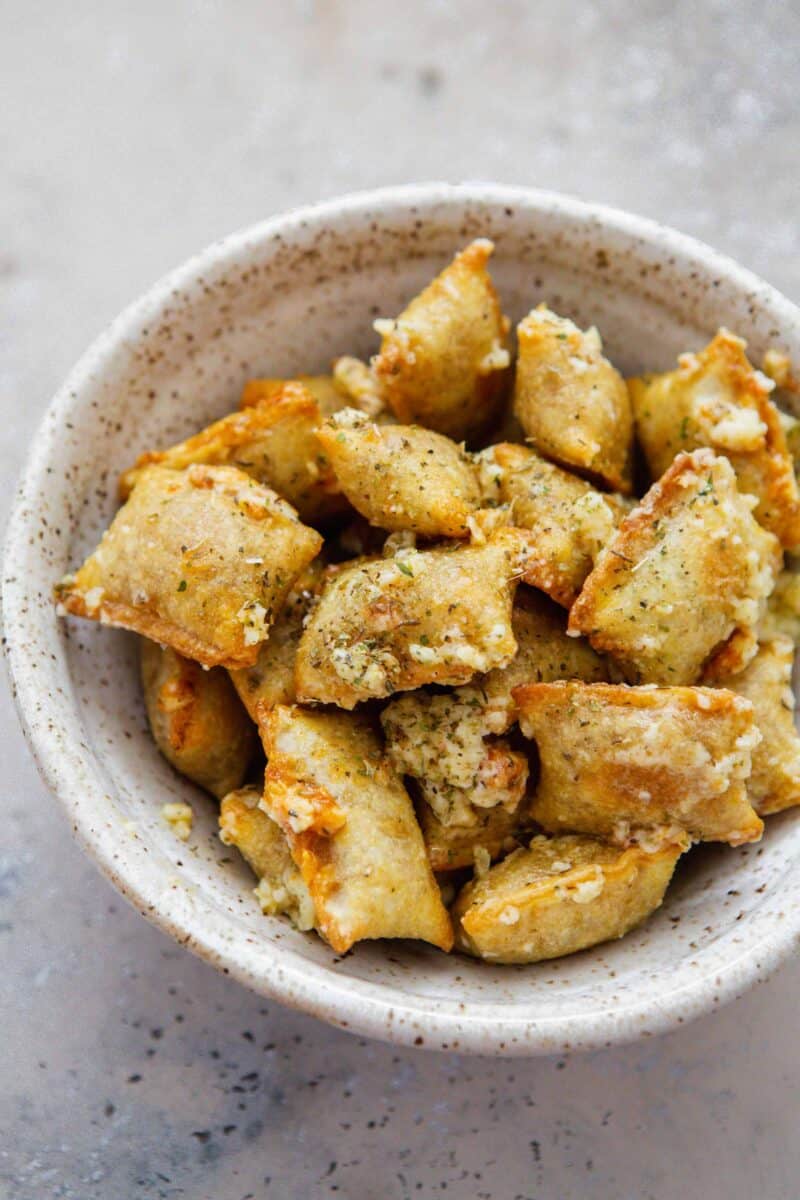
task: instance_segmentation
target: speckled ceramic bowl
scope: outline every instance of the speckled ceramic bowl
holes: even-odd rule
[[[701,244],[642,219],[546,193],[487,185],[451,186],[434,184],[352,196],[265,222],[213,246],[163,280],[119,318],[84,356],[48,410],[28,461],[8,535],[3,599],[11,674],[28,739],[44,776],[68,811],[76,834],[114,884],[140,911],[202,957],[256,990],[355,1031],[412,1045],[519,1056],[596,1046],[653,1035],[710,1010],[752,985],[792,951],[800,930],[800,824],[795,813],[772,818],[761,846],[698,848],[681,866],[660,913],[623,940],[557,962],[524,968],[488,966],[413,944],[364,944],[340,960],[319,940],[259,914],[248,871],[217,840],[214,803],[177,777],[158,755],[146,729],[131,636],[83,622],[57,621],[50,599],[52,584],[90,549],[114,513],[116,476],[139,451],[180,438],[234,407],[247,377],[322,370],[337,353],[373,351],[372,318],[393,313],[467,241],[488,234],[498,246],[492,266],[507,312],[516,319],[542,298],[580,322],[599,325],[610,357],[626,372],[670,366],[679,350],[698,345],[722,323],[747,336],[757,356],[774,340],[800,356],[800,311],[774,290]],[[198,816],[190,844],[179,843],[158,816],[165,800],[190,798]]]

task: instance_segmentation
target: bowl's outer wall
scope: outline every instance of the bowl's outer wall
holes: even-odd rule
[[[490,967],[413,944],[365,944],[339,960],[319,940],[259,914],[249,873],[216,838],[215,804],[174,774],[157,754],[145,726],[132,636],[84,623],[55,620],[51,586],[92,548],[116,509],[116,477],[142,450],[167,444],[235,407],[242,383],[249,377],[324,370],[335,354],[374,351],[373,318],[394,313],[471,237],[488,235],[497,243],[492,268],[505,309],[515,321],[539,300],[602,331],[608,355],[626,372],[668,367],[680,351],[700,345],[722,323],[747,336],[756,359],[770,343],[800,354],[800,313],[767,285],[697,243],[645,221],[545,193],[494,187],[424,185],[347,198],[265,223],[213,247],[157,285],[92,347],[52,404],[33,447],[9,530],[5,563],[4,604],[10,668],[26,733],[43,773],[69,812],[76,833],[114,883],[144,914],[207,959],[252,987],[347,1028],[410,1044],[488,1053],[528,1054],[601,1045],[661,1032],[742,992],[792,950],[800,923],[800,826],[792,813],[771,820],[762,846],[741,848],[703,847],[683,862],[660,913],[622,941],[558,962],[527,968]],[[188,846],[176,841],[158,815],[165,800],[188,798],[196,812],[195,832]]]

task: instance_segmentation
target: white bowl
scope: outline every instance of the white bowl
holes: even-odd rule
[[[487,234],[497,242],[492,267],[507,312],[515,319],[544,297],[558,310],[601,329],[609,356],[626,372],[670,366],[679,351],[699,345],[723,323],[747,337],[756,357],[773,341],[800,355],[800,310],[751,274],[697,242],[646,220],[548,193],[499,186],[431,184],[351,196],[267,221],[214,245],[168,276],[122,315],[83,357],[45,415],[27,464],[7,538],[3,599],[11,676],[26,734],[42,773],[69,812],[75,833],[122,894],[182,944],[254,989],[348,1029],[406,1044],[493,1054],[523,1055],[597,1046],[652,1035],[708,1011],[754,984],[791,952],[800,931],[800,827],[796,813],[770,819],[762,845],[740,848],[702,847],[682,864],[661,911],[625,939],[557,962],[528,967],[493,967],[410,943],[365,943],[341,960],[314,936],[297,933],[282,920],[262,917],[252,896],[253,879],[216,838],[215,806],[161,761],[147,732],[131,636],[87,623],[56,620],[51,585],[92,547],[114,513],[116,476],[139,451],[180,438],[234,407],[247,377],[322,370],[340,352],[367,354],[375,347],[372,318],[393,313],[471,237]],[[164,801],[186,797],[196,809],[195,835],[187,846],[177,841],[158,815]]]

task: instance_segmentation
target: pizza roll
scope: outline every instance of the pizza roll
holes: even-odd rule
[[[230,671],[230,677],[239,697],[253,721],[257,722],[260,704],[269,709],[278,704],[291,704],[296,700],[294,678],[296,656],[305,621],[315,602],[323,585],[325,569],[322,560],[315,559],[295,582],[282,610],[270,629],[268,640],[261,644],[257,660],[253,666]]]
[[[572,682],[525,685],[514,690],[522,733],[536,742],[541,772],[532,807],[532,816],[546,831],[587,833],[624,843],[630,838],[656,844],[685,832],[694,840],[721,841],[736,845],[759,839],[764,826],[748,801],[745,783],[751,771],[751,754],[761,740],[750,702],[726,689],[673,687],[657,688]]]
[[[300,385],[317,402],[322,416],[329,416],[351,402],[347,389],[338,385],[334,377],[330,375],[309,376],[299,375],[291,379],[267,378],[256,378],[248,380],[243,387],[240,400],[240,409],[261,405],[265,402],[271,402],[280,396],[288,386]]]
[[[346,408],[322,424],[317,435],[342,490],[350,502],[371,524],[390,531],[409,530],[425,537],[466,537],[469,533],[469,517],[480,507],[480,494],[475,469],[462,448],[445,436],[417,426],[390,425],[380,426],[355,409]]]
[[[347,397],[347,404],[353,406],[380,424],[393,423],[397,418],[387,409],[382,396],[379,383],[371,366],[352,356],[341,356],[333,362],[333,373],[336,384],[343,395]]]
[[[477,809],[499,806],[515,812],[525,792],[528,776],[528,763],[525,755],[513,750],[505,740],[486,739],[485,702],[478,687],[466,686],[452,692],[434,694],[418,691],[397,698],[384,708],[381,717],[389,759],[397,771],[415,778],[421,795],[443,825],[470,825],[478,821]]]
[[[517,593],[512,618],[512,627],[518,646],[517,653],[507,666],[496,668],[473,682],[483,698],[485,727],[494,734],[506,733],[516,721],[518,714],[512,690],[521,684],[559,680],[582,680],[586,682],[603,682],[609,679],[608,665],[584,638],[567,636],[564,611],[540,593],[520,589]]]
[[[265,716],[262,734],[268,761],[262,805],[285,832],[291,852],[312,897],[319,932],[339,954],[345,952],[358,940],[377,938],[417,938],[449,951],[452,945],[451,924],[432,873],[410,797],[383,754],[380,740],[367,718],[333,711],[316,712],[296,707],[278,706]]]
[[[170,648],[142,639],[140,645],[140,670],[148,720],[153,737],[161,753],[177,771],[219,798],[242,783],[257,746],[256,730],[222,669],[203,670],[197,663],[187,660]]]
[[[514,411],[535,450],[558,463],[618,491],[630,494],[633,423],[630,402],[623,377],[602,354],[602,342],[595,327],[582,331],[571,320],[558,316],[542,303],[517,326],[518,354],[514,391]]]
[[[515,686],[545,679],[581,678],[587,680],[607,680],[607,667],[586,641],[567,637],[562,612],[545,597],[518,593],[511,624],[519,648],[508,666],[488,672],[469,684],[445,693],[412,692],[390,702],[380,715],[390,759],[400,773],[412,776],[431,816],[430,826],[466,830],[485,825],[485,809],[495,807],[516,814],[527,787],[528,767],[526,757],[493,735],[507,733],[518,717],[512,691]],[[509,823],[497,822],[505,838]],[[469,845],[463,837],[458,844]]]
[[[766,610],[762,617],[758,632],[760,641],[767,641],[780,636],[787,636],[795,642],[800,641],[800,564],[795,560],[787,558],[785,568],[778,573],[774,588],[768,598]]]
[[[490,241],[481,238],[464,249],[408,306],[396,319],[376,322],[375,327],[382,337],[381,349],[372,366],[383,398],[401,422],[419,424],[461,441],[475,439],[498,419],[508,385],[510,358],[508,348],[509,321],[504,316],[486,265],[494,247]]]
[[[752,703],[756,723],[762,734],[762,740],[752,751],[752,772],[747,783],[748,796],[756,811],[763,816],[800,804],[800,738],[794,724],[795,699],[791,684],[795,645],[789,637],[777,637],[759,646],[758,652],[744,671],[730,678],[725,685]]]
[[[225,417],[190,438],[163,451],[148,452],[140,456],[135,467],[122,475],[120,482],[120,496],[126,500],[146,464],[158,464],[179,470],[194,464],[226,464],[238,467],[257,481],[273,488],[294,506],[304,521],[319,521],[347,510],[347,505],[325,452],[315,435],[322,419],[320,404],[302,384],[291,381],[267,399]]]
[[[620,849],[588,837],[566,836],[552,839],[536,836],[527,849],[521,848],[463,888],[452,910],[458,947],[472,955],[492,962],[529,963],[560,957],[626,934],[660,906],[683,847],[670,844],[651,854],[638,847]]]
[[[379,698],[432,683],[464,684],[475,674],[508,663],[516,651],[510,616],[526,536],[515,529],[498,529],[484,544],[447,546],[426,551],[402,548],[391,558],[346,566],[328,582],[303,634],[298,651],[295,680],[298,700],[331,703],[350,710],[360,701]]]
[[[742,668],[756,649],[755,631],[781,564],[779,541],[754,520],[751,498],[739,494],[730,462],[705,449],[679,455],[633,511],[623,519],[613,539],[601,553],[569,615],[569,633],[584,633],[598,652],[612,654],[632,683],[693,684],[706,669],[708,679],[714,676],[712,657],[721,652],[720,670],[729,673]]]
[[[74,576],[67,576],[55,590],[59,610],[137,632],[207,666],[221,665],[234,668],[252,665],[296,577],[316,555],[323,541],[316,532],[300,523],[294,510],[273,492],[232,466],[192,466],[181,472],[152,465],[143,469],[135,488],[96,549]]]
[[[771,395],[778,410],[781,425],[786,439],[788,452],[793,462],[796,476],[800,470],[800,419],[795,415],[800,409],[800,379],[794,372],[791,357],[773,348],[766,352],[763,363],[763,373],[775,383],[776,391]]]
[[[729,459],[737,475],[739,491],[757,497],[756,518],[788,548],[800,544],[800,496],[779,413],[769,396],[776,383],[751,365],[745,354],[746,343],[723,328],[701,352],[682,355],[675,371],[628,381],[639,437],[653,477],[663,474],[678,452],[706,446]]]
[[[254,893],[264,913],[268,915],[286,914],[298,929],[305,931],[314,928],[315,918],[313,902],[299,870],[291,856],[285,835],[277,823],[259,807],[262,795],[261,788],[251,786],[230,792],[222,800],[219,817],[220,839],[224,845],[232,845],[241,853],[260,882]]]
[[[527,801],[524,797],[516,807],[510,810],[501,804],[488,808],[473,808],[467,823],[443,823],[424,799],[418,802],[417,815],[432,870],[445,873],[472,867],[483,860],[487,865],[516,848],[522,835],[532,827]]]
[[[543,591],[560,604],[569,608],[576,598],[600,551],[611,539],[618,524],[629,508],[629,503],[619,496],[601,493],[584,480],[548,462],[529,448],[508,443],[490,446],[477,456],[484,501],[512,505],[514,525],[531,531],[532,536],[525,562],[524,582]]]

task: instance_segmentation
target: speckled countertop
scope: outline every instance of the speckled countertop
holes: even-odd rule
[[[800,57],[800,11],[794,3],[524,2],[352,3],[161,2],[5,0],[2,13],[0,137],[4,175],[0,196],[0,439],[3,519],[23,451],[55,386],[95,332],[158,275],[213,238],[275,211],[354,188],[426,178],[493,179],[558,188],[649,214],[715,243],[800,300],[800,226],[797,219]],[[59,810],[35,775],[4,688],[0,693],[4,810],[0,846],[0,1196],[14,1200],[108,1200],[296,1198],[337,1194],[358,1200],[447,1195],[455,1200],[683,1199],[794,1200],[799,1189],[797,963],[715,1017],[647,1044],[574,1058],[505,1062],[401,1051],[350,1037],[258,999],[179,949],[124,905],[73,845]]]

